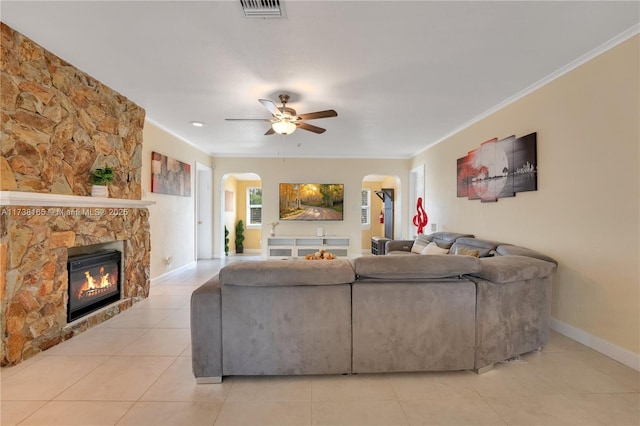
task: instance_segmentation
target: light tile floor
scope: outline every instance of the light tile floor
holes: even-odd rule
[[[229,258],[200,262],[194,267],[152,288],[150,297],[114,318],[16,366],[2,369],[0,376],[1,402],[0,425],[397,425],[640,425],[640,373],[557,333],[552,333],[550,343],[541,351],[524,355],[521,361],[500,364],[493,370],[481,375],[469,372],[413,373],[340,376],[264,377],[227,377],[222,384],[196,385],[191,371],[189,321],[189,298],[192,291],[216,273],[222,264],[250,257]]]

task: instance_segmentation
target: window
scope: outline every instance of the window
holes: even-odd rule
[[[361,194],[361,225],[364,227],[369,227],[371,224],[370,216],[371,204],[371,189],[362,189]]]
[[[248,227],[252,226],[257,227],[261,226],[262,220],[262,189],[259,187],[247,187],[247,225]]]

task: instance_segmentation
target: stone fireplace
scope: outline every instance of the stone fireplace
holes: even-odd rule
[[[4,232],[0,246],[0,264],[3,314],[2,319],[2,365],[13,365],[116,315],[149,295],[150,283],[150,241],[147,202],[143,201],[12,192],[1,192],[0,227]],[[83,252],[82,248],[107,243],[122,246],[122,261],[124,265],[121,282],[121,296],[107,306],[76,320],[69,321],[67,308],[69,276],[67,265],[70,250]]]
[[[0,366],[13,365],[115,315],[148,295],[150,284],[150,247],[148,202],[141,200],[142,139],[145,111],[133,102],[37,44],[0,21],[0,117],[2,126],[0,134],[0,337]],[[120,245],[124,267],[121,276],[121,296],[108,305],[72,321],[67,321],[68,281],[67,263],[70,250],[104,243]],[[108,186],[109,198],[91,197],[90,170],[111,166],[115,179]]]

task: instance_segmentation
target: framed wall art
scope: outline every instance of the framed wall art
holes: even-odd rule
[[[499,198],[514,197],[517,192],[537,191],[537,137],[535,132],[519,138],[510,136],[501,140],[495,138],[482,143],[480,147],[457,160],[457,197],[466,197],[472,200],[478,199],[482,202],[496,202]]]
[[[151,171],[151,191],[155,193],[184,196],[188,198],[191,194],[191,168],[190,164],[184,163],[156,152],[152,152]]]

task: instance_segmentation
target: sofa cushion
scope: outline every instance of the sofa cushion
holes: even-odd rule
[[[254,261],[244,261],[228,265],[221,269],[219,275],[222,285],[249,286],[289,286],[312,285],[331,285],[352,283],[355,279],[355,274],[351,264],[348,260],[336,259],[315,262],[300,260]]]
[[[425,255],[443,254],[447,254],[449,253],[449,249],[440,248],[435,242],[431,242],[419,253]]]
[[[486,257],[490,256],[492,251],[496,249],[501,243],[493,241],[481,239],[473,238],[461,237],[456,240],[451,247],[450,252],[454,254],[458,254],[457,251],[459,247],[461,247],[470,250],[478,250],[479,254],[479,257]]]
[[[551,276],[556,269],[556,264],[546,261],[530,257],[515,255],[497,256],[478,259],[482,266],[481,271],[472,273],[469,275],[481,278],[496,283],[507,283]]]
[[[456,277],[460,275],[473,273],[481,271],[480,259],[468,256],[430,255],[428,256],[364,256],[352,260],[356,274],[359,279],[368,278],[375,279],[396,280]]]
[[[556,264],[557,266],[557,261],[550,257],[534,250],[523,247],[512,245],[502,244],[504,245],[499,245],[496,249],[496,253],[502,256],[515,255],[525,256],[535,258]]]
[[[435,232],[427,236],[428,241],[432,241],[436,243],[439,247],[449,249],[456,240],[463,237],[468,238],[472,238],[475,236],[471,234],[456,233],[454,232]]]
[[[464,255],[476,257],[480,257],[480,253],[479,250],[473,249],[469,249],[461,246],[457,246],[455,250],[454,255]]]
[[[411,248],[411,252],[416,254],[420,254],[424,248],[428,246],[429,242],[425,237],[419,235],[415,240]]]

